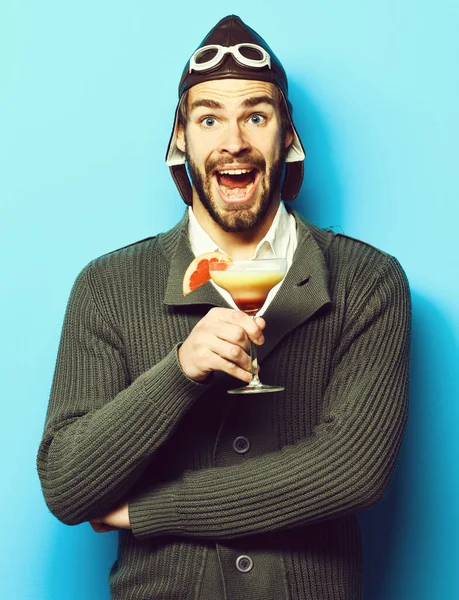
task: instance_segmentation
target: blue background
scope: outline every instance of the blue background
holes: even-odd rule
[[[267,40],[288,70],[297,126],[308,153],[305,182],[296,208],[319,225],[336,227],[396,255],[408,273],[413,295],[412,373],[410,418],[396,474],[382,503],[361,515],[366,553],[365,600],[448,600],[458,598],[459,518],[458,514],[459,282],[457,240],[459,201],[457,141],[459,137],[459,5],[456,0],[313,1],[233,1],[229,10],[214,2],[118,1],[3,0],[0,10],[1,278],[1,354],[3,413],[0,438],[2,465],[0,560],[2,597],[17,600],[108,599],[107,574],[115,552],[115,534],[95,535],[87,524],[72,528],[60,524],[46,509],[35,470],[35,456],[42,430],[64,312],[71,285],[79,271],[91,258],[173,226],[185,210],[164,163],[176,100],[176,88],[185,61],[211,27],[228,11],[238,14]]]

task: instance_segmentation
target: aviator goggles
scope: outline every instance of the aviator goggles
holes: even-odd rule
[[[241,43],[236,45],[227,47],[216,44],[208,45],[199,48],[193,55],[190,60],[189,72],[196,71],[207,71],[212,69],[221,63],[223,59],[228,53],[232,54],[236,62],[241,65],[253,68],[262,68],[266,66],[271,67],[271,58],[267,51],[259,45],[248,43]]]

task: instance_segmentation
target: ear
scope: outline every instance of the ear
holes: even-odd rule
[[[176,144],[178,148],[181,152],[185,152],[186,146],[185,135],[185,131],[183,125],[179,122],[177,126],[177,135]]]
[[[289,149],[293,141],[294,137],[293,131],[291,127],[289,127],[286,132],[285,135],[285,148]]]

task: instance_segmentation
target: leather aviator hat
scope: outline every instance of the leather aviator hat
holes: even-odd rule
[[[174,126],[167,152],[166,160],[175,183],[185,203],[191,206],[192,198],[192,190],[185,164],[185,154],[176,146],[179,109],[184,93],[196,84],[211,80],[231,78],[271,82],[279,88],[289,117],[294,139],[287,153],[285,173],[280,196],[284,200],[293,200],[299,193],[303,178],[303,163],[305,155],[300,139],[295,129],[292,119],[292,107],[288,99],[288,85],[286,73],[280,62],[266,43],[256,32],[245,24],[238,16],[231,15],[222,19],[208,34],[186,64],[179,85],[179,102],[176,109]]]

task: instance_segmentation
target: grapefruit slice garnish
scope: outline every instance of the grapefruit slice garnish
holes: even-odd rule
[[[232,262],[230,257],[220,252],[210,252],[199,255],[191,262],[184,275],[182,289],[185,296],[210,280],[209,267],[209,263],[219,263],[219,269],[224,270]]]

